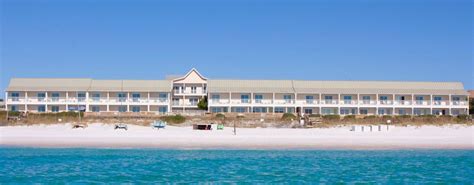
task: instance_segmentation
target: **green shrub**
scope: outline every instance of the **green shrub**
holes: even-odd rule
[[[284,113],[281,119],[284,120],[289,120],[294,119],[292,120],[296,119],[296,116],[294,114],[290,113]]]
[[[221,113],[218,113],[218,115],[217,113],[215,117],[218,118],[225,118],[225,115]]]
[[[246,117],[242,115],[237,115],[237,118],[242,119]]]
[[[330,120],[340,120],[340,115],[323,115],[323,119]]]
[[[402,119],[408,119],[412,117],[411,115],[398,115],[396,116],[395,117],[395,118]]]
[[[375,119],[378,117],[374,115],[368,115],[370,116],[365,116],[364,119]]]
[[[342,118],[345,120],[353,120],[357,117],[354,115],[347,115]]]
[[[391,119],[394,117],[390,115],[384,115],[383,114],[382,119],[386,120]]]
[[[427,114],[425,115],[418,115],[415,117],[424,118],[435,118],[436,116],[437,115]]]
[[[310,114],[309,117],[321,117],[321,115],[319,114]]]
[[[461,114],[463,115],[457,115],[457,117],[456,118],[460,120],[468,120],[469,119],[469,115]]]
[[[161,117],[161,120],[165,121],[169,123],[178,124],[183,123],[187,120],[186,119],[185,117],[178,114],[179,115],[169,116],[165,116]]]

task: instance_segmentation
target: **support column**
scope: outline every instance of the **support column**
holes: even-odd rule
[[[377,93],[376,95],[376,103],[375,101],[376,108],[375,106],[376,110],[375,115],[379,115],[378,109],[379,107],[379,97]]]
[[[109,112],[110,112],[110,92],[107,92],[107,98],[106,111]]]
[[[254,96],[253,91],[250,95],[250,112],[253,112],[253,101],[254,97],[252,96]]]
[[[127,98],[126,102],[127,106],[127,112],[130,112],[130,102],[129,104],[130,98],[130,92],[127,92]]]
[[[231,100],[232,93],[230,91],[229,93],[229,99],[228,97],[229,101],[228,103],[229,105],[228,110],[229,114],[231,111],[231,107],[232,109],[231,105],[232,101],[231,103],[232,98]]]
[[[8,106],[8,92],[5,92],[5,102],[4,100],[5,104],[5,110],[8,112],[9,111]],[[5,116],[7,116],[6,119],[8,119],[8,114]]]
[[[275,94],[273,91],[272,96],[272,107],[273,109],[272,114],[275,114]]]
[[[447,103],[449,108],[448,113],[448,115],[452,115],[451,109],[452,105],[451,100],[452,102],[451,95],[450,93],[448,96],[448,102]]]
[[[66,91],[66,102],[65,100],[66,104],[66,111],[69,111],[69,93],[70,92]]]
[[[358,92],[357,97],[356,103],[357,107],[357,111],[356,115],[359,115],[360,113],[360,104],[359,103],[360,99],[360,95]]]
[[[86,92],[86,97],[85,104],[86,102],[86,107],[85,111],[88,112],[89,112],[89,92]]]
[[[430,114],[433,114],[433,96],[434,95],[430,94],[430,103],[429,101],[430,109]]]
[[[392,115],[395,115],[395,96],[397,95],[393,94],[392,103],[393,108],[392,113]]]
[[[45,112],[46,112],[50,111],[48,109],[48,92],[45,92]]]
[[[414,112],[416,112],[414,110],[416,102],[414,94],[412,94],[412,100],[411,98],[412,103],[411,101],[412,109],[412,116],[414,116]]]
[[[25,108],[24,109],[26,113],[28,110],[28,103],[27,105],[28,99],[28,93],[29,92],[25,91],[25,102],[24,100],[25,105],[24,106]],[[7,102],[7,100],[4,101]]]
[[[338,94],[337,107],[337,113],[338,115],[342,114],[340,113],[341,107],[340,105],[341,101],[341,94]]]
[[[168,109],[167,107],[168,110],[167,111],[168,113],[171,112],[171,106],[172,100],[171,93],[167,93],[168,97],[167,96],[168,101],[167,105]]]
[[[147,95],[147,111],[150,112],[150,92],[148,92]]]

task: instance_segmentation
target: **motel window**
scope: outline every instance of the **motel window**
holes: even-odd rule
[[[40,105],[37,107],[37,111],[40,112],[45,112],[46,110],[46,106],[44,105]]]
[[[56,92],[52,93],[51,95],[52,99],[51,97],[52,101],[56,102],[59,101],[60,94]]]
[[[398,112],[399,115],[406,115],[406,110],[404,109],[399,109]]]
[[[38,102],[39,101],[44,101],[45,97],[46,97],[45,93],[37,93]]]
[[[196,94],[197,92],[197,87],[196,86],[192,86],[191,88],[191,92],[192,94]]]
[[[440,105],[442,100],[442,97],[438,96],[435,96],[434,99],[434,104],[436,105]]]
[[[190,98],[189,101],[191,105],[197,105],[199,100],[196,98]]]
[[[313,104],[314,102],[314,97],[312,96],[306,96],[306,103],[309,104]]]
[[[328,104],[332,104],[332,101],[333,97],[331,96],[325,96],[324,99],[325,99],[325,103]]]
[[[363,101],[363,104],[370,104],[370,101],[371,97],[369,96],[364,96],[362,97]]]
[[[386,96],[380,96],[379,99],[381,104],[387,104],[388,97]]]
[[[263,95],[255,95],[255,102],[258,103],[262,103]]]
[[[127,94],[125,93],[119,93],[117,94],[119,102],[125,102],[127,98]]]
[[[253,110],[254,113],[263,113],[268,112],[265,110],[268,110],[264,107],[254,107]]]
[[[415,97],[416,103],[417,104],[423,104],[424,97],[422,96],[417,96]]]
[[[18,111],[18,109],[17,105],[12,105],[10,111],[14,112]]]
[[[140,107],[138,106],[133,106],[132,108],[132,112],[140,112]]]
[[[283,97],[286,103],[291,103],[292,101],[292,96],[290,95],[284,95]]]
[[[180,86],[179,88],[179,86],[175,86],[173,87],[174,91],[175,94],[179,93]]]
[[[180,101],[178,98],[173,98],[172,101],[173,101],[173,105],[179,105]]]
[[[386,113],[385,109],[379,109],[378,112],[379,115],[385,115]]]
[[[78,101],[80,102],[84,102],[86,98],[86,93],[80,92],[82,93],[78,93]]]
[[[328,108],[322,108],[322,114],[327,115],[334,114],[334,112],[335,114],[334,109]]]
[[[283,107],[275,107],[275,111],[273,112],[278,113],[284,113],[285,112],[285,108]]]
[[[59,106],[51,106],[51,111],[54,112],[59,112]]]
[[[295,111],[295,109],[291,107],[288,107],[287,109],[287,113],[294,113]]]
[[[159,95],[159,99],[162,100],[166,100],[168,96],[166,93],[160,93]]]
[[[249,95],[241,95],[241,103],[249,103]]]
[[[13,101],[19,101],[19,93],[17,92],[13,92],[12,94],[11,92],[12,100]]]
[[[119,106],[118,109],[119,112],[127,112],[127,106]]]
[[[360,114],[365,115],[369,114],[368,113],[368,110],[366,109],[360,109],[359,113],[360,111]]]
[[[203,94],[207,93],[207,86],[204,86],[202,92]]]
[[[220,100],[220,95],[214,94],[211,96],[211,100],[214,102],[219,102]]]
[[[165,113],[168,112],[168,108],[166,107],[160,106],[158,111],[161,113]]]
[[[92,112],[100,112],[100,107],[98,106],[92,106]]]
[[[100,93],[93,93],[92,96],[92,100],[98,102],[96,101],[100,101]]]
[[[140,98],[140,93],[134,93],[133,92],[132,97],[133,102],[138,102]]]
[[[304,111],[305,114],[313,114],[313,109],[309,108],[305,108]]]
[[[232,109],[234,109],[234,111],[232,112],[242,113],[246,112],[246,109],[248,108],[244,107],[236,107]]]
[[[220,107],[212,107],[211,110],[211,112],[216,113],[222,112],[222,108]]]
[[[344,99],[344,103],[346,104],[350,104],[352,101],[352,96],[345,96],[343,97]]]

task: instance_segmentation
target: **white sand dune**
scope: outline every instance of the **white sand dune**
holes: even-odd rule
[[[113,148],[164,148],[197,149],[225,148],[234,149],[413,149],[417,148],[432,149],[474,149],[474,126],[455,125],[440,127],[433,126],[413,127],[398,127],[392,126],[388,129],[384,126],[380,132],[375,126],[371,133],[366,126],[363,133],[358,126],[357,132],[350,131],[350,126],[344,127],[321,129],[247,128],[237,128],[237,135],[233,135],[233,128],[227,127],[223,130],[205,131],[194,130],[190,127],[177,127],[169,126],[165,129],[156,130],[149,127],[130,125],[128,130],[114,130],[113,125],[91,124],[86,129],[72,129],[70,124],[57,125],[15,126],[0,127],[0,146],[50,147],[90,147]]]

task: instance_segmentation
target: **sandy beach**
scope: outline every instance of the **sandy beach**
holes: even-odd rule
[[[364,132],[359,125],[356,131],[350,131],[351,127],[347,126],[334,128],[293,129],[287,128],[237,128],[237,136],[233,132],[233,128],[227,127],[223,130],[204,131],[194,130],[190,127],[179,127],[169,126],[164,129],[157,130],[150,127],[132,125],[128,125],[128,130],[115,130],[113,125],[94,123],[83,129],[72,129],[70,124],[23,126],[14,126],[0,127],[0,146],[40,147],[88,147],[111,148],[163,148],[186,149],[212,149],[216,148],[229,149],[474,149],[474,126],[453,125],[440,127],[435,126],[409,127],[382,126],[380,132],[378,127],[373,127],[371,132],[368,126],[364,126]]]

